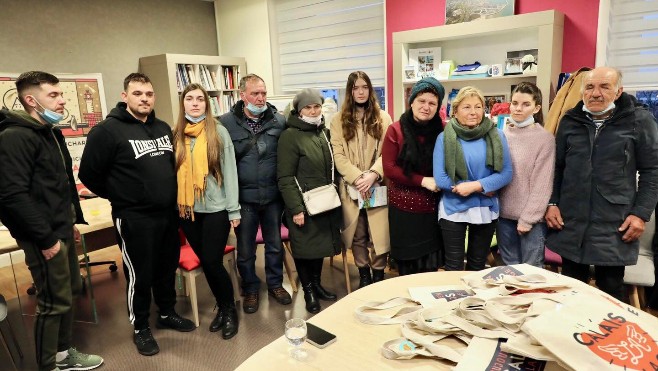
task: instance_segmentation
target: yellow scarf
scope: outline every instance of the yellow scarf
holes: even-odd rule
[[[199,199],[203,201],[204,199],[205,186],[209,168],[207,156],[207,140],[204,120],[196,124],[191,124],[188,122],[184,130],[185,138],[185,144],[183,149],[178,148],[177,150],[184,150],[186,155],[177,173],[178,189],[177,201],[179,210],[179,216],[182,218],[190,218],[194,221],[194,216],[193,209],[195,200]],[[193,152],[191,149],[191,144],[192,138],[196,138]]]

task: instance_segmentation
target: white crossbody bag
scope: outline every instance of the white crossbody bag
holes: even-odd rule
[[[324,185],[310,190],[306,192],[303,191],[296,177],[294,177],[297,185],[302,195],[307,214],[311,216],[320,214],[332,210],[341,206],[341,202],[334,181],[334,162],[332,149],[328,139],[324,131],[322,131],[330,152],[331,160],[331,172],[332,180],[330,184]]]

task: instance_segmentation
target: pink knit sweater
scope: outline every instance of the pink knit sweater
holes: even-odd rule
[[[504,130],[509,145],[513,168],[513,177],[511,182],[500,191],[500,217],[514,220],[518,220],[520,226],[530,228],[536,223],[543,220],[548,201],[551,195],[553,183],[555,156],[555,138],[538,124],[534,124],[523,128],[512,125],[507,125]]]

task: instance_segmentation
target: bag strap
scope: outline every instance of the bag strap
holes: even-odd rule
[[[332,180],[330,184],[334,184],[335,179],[334,178],[335,169],[334,165],[334,158],[332,148],[324,129],[322,129],[322,133],[327,143],[329,149],[331,162],[331,176]],[[300,193],[304,193],[296,177],[296,175],[294,178],[299,190],[300,190]]]
[[[373,166],[376,161],[377,157],[377,154],[379,149],[379,145],[380,139],[377,139],[375,145],[374,149],[373,156],[370,162],[369,168]]]
[[[354,314],[359,321],[366,324],[398,324],[416,318],[418,311],[422,309],[419,303],[411,299],[403,297],[396,297],[385,301],[374,301],[368,302],[363,305],[356,308]],[[390,315],[383,315],[368,313],[367,311],[387,310],[400,306],[405,306]],[[413,306],[406,306],[410,304]]]
[[[330,154],[331,162],[331,174],[332,180],[331,184],[334,184],[334,176],[335,171],[334,156],[331,144],[330,143],[324,129],[322,129],[322,133],[327,143]]]

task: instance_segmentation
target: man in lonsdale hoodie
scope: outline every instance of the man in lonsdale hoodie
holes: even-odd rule
[[[140,73],[132,73],[125,78],[122,99],[106,118],[90,131],[80,165],[79,178],[91,191],[111,202],[113,219],[118,243],[121,249],[127,286],[127,304],[130,322],[134,327],[133,340],[140,354],[150,356],[159,352],[159,347],[152,335],[149,324],[151,292],[159,309],[156,327],[173,329],[184,332],[196,329],[193,322],[178,315],[174,308],[176,302],[175,283],[175,272],[178,266],[180,250],[177,228],[176,200],[177,186],[173,148],[172,132],[168,124],[156,118],[153,110],[155,95],[149,77]]]
[[[90,370],[103,364],[102,357],[80,353],[71,346],[73,331],[73,315],[72,306],[73,296],[79,294],[82,288],[77,253],[73,242],[80,237],[74,223],[86,223],[83,217],[72,171],[72,161],[62,134],[54,125],[63,119],[65,101],[57,77],[46,72],[32,71],[21,74],[16,81],[18,97],[26,111],[11,111],[3,108],[0,114],[0,218],[25,254],[25,259],[37,289],[38,308],[34,332],[37,363],[39,370]]]

